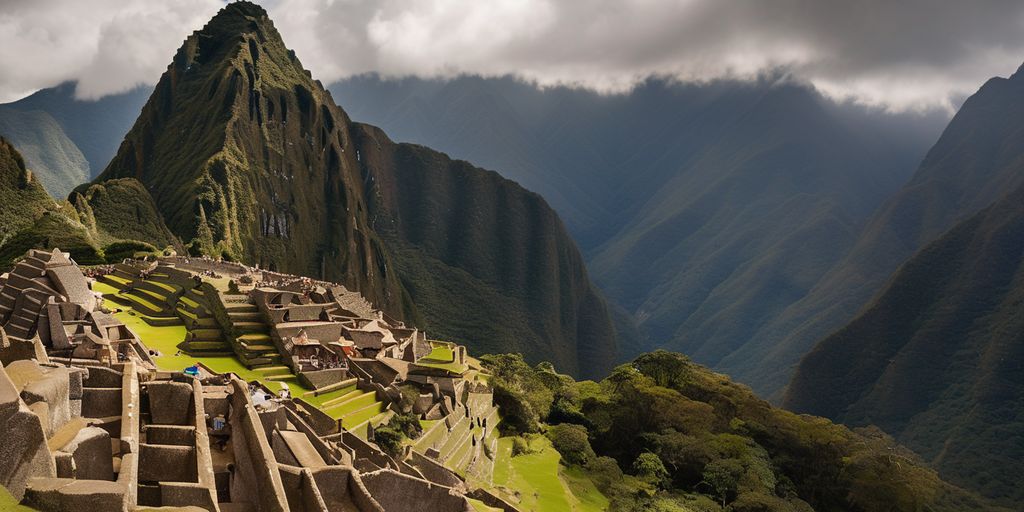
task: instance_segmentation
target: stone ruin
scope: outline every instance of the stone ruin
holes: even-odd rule
[[[145,319],[155,325],[185,325],[188,333],[182,350],[233,355],[272,376],[288,369],[314,391],[295,397],[280,394],[259,381],[246,382],[234,374],[219,374],[200,364],[198,372],[159,370],[143,341],[107,311],[89,280],[65,252],[32,251],[0,280],[0,484],[19,501],[38,510],[138,510],[155,507],[218,511],[436,511],[516,510],[484,489],[473,489],[463,475],[487,479],[494,466],[483,445],[494,442],[499,417],[489,388],[469,365],[464,348],[429,340],[425,334],[372,309],[360,296],[337,285],[304,281],[276,288],[254,278],[252,290],[234,295],[219,291],[198,277],[203,270],[172,262],[124,264],[105,281],[119,284],[118,295],[106,297],[148,308]],[[403,405],[431,425],[398,456],[389,455],[374,443],[374,430],[402,409]],[[316,396],[331,392],[343,394],[316,407],[312,403]],[[437,351],[451,360],[430,358]],[[331,416],[341,408],[352,414]]]

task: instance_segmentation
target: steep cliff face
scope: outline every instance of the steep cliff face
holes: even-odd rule
[[[607,307],[588,278],[584,262],[557,215],[541,197],[498,175],[415,144],[395,144],[379,129],[366,125],[355,125],[356,146],[366,181],[372,185],[370,207],[375,227],[393,251],[403,283],[424,317],[424,324],[433,334],[467,343],[484,352],[518,351],[531,360],[548,360],[564,366],[574,374],[595,377],[605,374],[616,361],[618,351]]]
[[[341,281],[362,291],[371,300],[392,312],[401,314],[401,293],[396,276],[389,272],[387,254],[368,224],[363,187],[359,178],[346,115],[285,46],[262,7],[239,1],[228,5],[202,29],[189,37],[174,58],[112,162],[96,181],[135,177],[150,192],[171,231],[196,252],[243,260],[268,268]]]
[[[1020,189],[947,232],[940,239],[924,248],[899,269],[884,292],[857,319],[827,338],[803,359],[788,390],[786,405],[798,411],[826,416],[853,425],[876,424],[928,459],[947,479],[997,498],[1020,503],[1024,494],[1019,484],[1024,465],[1024,405],[1020,399],[1024,394],[1024,189]]]
[[[344,282],[389,313],[426,328],[435,336],[464,343],[475,352],[520,350],[532,361],[551,360],[582,375],[599,375],[616,362],[615,332],[603,301],[589,282],[581,257],[554,211],[538,196],[500,177],[426,148],[394,144],[377,129],[353,123],[285,46],[263,9],[249,2],[234,2],[185,41],[108,168],[91,187],[80,187],[71,200],[102,231],[124,232],[127,223],[112,210],[95,211],[103,196],[99,187],[124,189],[137,180],[142,188],[135,211],[146,212],[146,191],[171,232],[194,252],[237,259],[269,268]],[[151,223],[147,240],[160,237],[159,223]],[[90,217],[83,203],[94,207]]]

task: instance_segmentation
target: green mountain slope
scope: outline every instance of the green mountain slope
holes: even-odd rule
[[[58,204],[48,195],[31,170],[27,169],[24,159],[11,143],[0,136],[0,271],[8,270],[14,260],[23,256],[30,248],[46,248],[59,247],[70,252],[75,259],[83,264],[103,263],[102,251],[92,235],[82,223],[74,209],[67,204]]]
[[[7,139],[0,137],[0,246],[18,231],[30,225],[34,219],[42,214],[53,201],[27,167],[23,157]]]
[[[585,374],[607,369],[615,358],[614,330],[603,300],[592,290],[578,252],[553,211],[539,197],[497,176],[427,149],[396,146],[372,128],[356,125],[286,47],[263,9],[246,1],[227,6],[203,28],[186,39],[112,161],[93,186],[131,178],[147,191],[170,232],[197,253],[243,260],[263,267],[344,282],[393,315],[429,327],[476,350],[502,350],[509,346],[523,349],[537,359],[553,354],[559,363]],[[113,226],[111,217],[94,212],[97,227]],[[77,192],[90,197],[84,185]]]
[[[786,404],[796,410],[823,415],[854,425],[874,423],[927,458],[945,477],[958,484],[975,488],[990,496],[1018,503],[1024,502],[1020,479],[1024,464],[1024,344],[1024,189],[1020,189],[960,224],[906,262],[894,276],[883,293],[854,321],[825,339],[803,359],[788,389]]]
[[[759,373],[751,376],[750,381],[771,383],[768,389],[779,389],[786,374],[776,369],[792,367],[815,343],[850,321],[883,285],[897,267],[924,245],[994,201],[1002,194],[1024,184],[1024,146],[1020,142],[1024,137],[1024,72],[1024,68],[1009,78],[992,78],[966,101],[922,162],[912,179],[874,214],[847,255],[825,274],[809,293],[756,332],[755,350],[765,361]]]
[[[78,148],[66,135],[60,125],[49,113],[42,111],[22,111],[0,106],[0,134],[16,145],[38,180],[53,197],[64,197],[76,186],[87,181],[90,177],[88,163]]]

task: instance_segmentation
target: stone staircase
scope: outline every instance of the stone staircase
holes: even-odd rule
[[[184,347],[185,351],[192,355],[213,356],[229,356],[233,354],[232,345],[226,340],[220,325],[212,313],[206,296],[201,288],[193,288],[188,290],[178,298],[175,307],[178,317],[182,319],[188,331]]]
[[[270,336],[270,327],[264,320],[257,307],[247,295],[219,293],[219,298],[226,314],[229,332],[227,337],[235,354],[246,367],[253,369],[281,366],[282,358]]]

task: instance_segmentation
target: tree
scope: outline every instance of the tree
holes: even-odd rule
[[[665,488],[669,481],[669,474],[662,461],[656,454],[649,452],[644,452],[637,457],[633,464],[633,469],[637,476],[646,482],[659,488]]]
[[[733,499],[736,494],[739,480],[744,472],[744,466],[739,460],[733,459],[720,459],[712,462],[705,466],[702,483],[710,487],[713,492],[721,501],[723,508],[729,499]]]

